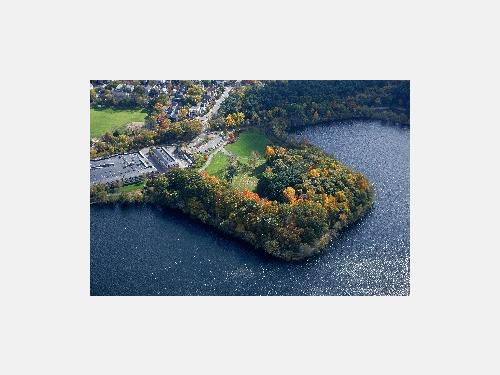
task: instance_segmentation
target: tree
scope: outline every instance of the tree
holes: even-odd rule
[[[328,219],[326,210],[318,202],[304,201],[299,201],[294,205],[292,206],[295,222],[298,228],[302,228],[301,241],[312,245],[324,235],[328,232]]]
[[[265,153],[265,154],[267,158],[271,157],[275,155],[275,150],[270,146],[266,146]]]
[[[296,202],[295,189],[292,187],[287,187],[283,190],[283,194],[288,202],[292,204]]]
[[[146,105],[147,101],[146,96],[143,94],[139,94],[134,91],[134,92],[132,95],[131,106],[137,108],[142,108]],[[137,87],[141,87],[143,86],[139,86]]]
[[[245,118],[245,117],[244,113],[240,112],[237,112],[229,114],[225,117],[225,123],[227,127],[231,128],[239,126],[244,122]]]
[[[113,135],[108,131],[109,132],[107,132],[102,136],[102,140],[105,142],[110,143],[114,141]]]
[[[226,126],[230,128],[236,126],[236,122],[235,119],[232,114],[228,114],[230,115],[226,116],[225,121]]]
[[[144,96],[147,94],[146,89],[141,85],[136,85],[134,88],[134,94]]]
[[[238,112],[232,115],[235,117],[236,125],[241,125],[245,119],[245,117],[244,113],[240,112]]]
[[[311,168],[308,173],[308,176],[313,178],[317,178],[320,177],[320,173],[318,169],[314,168]]]
[[[91,202],[100,202],[105,203],[108,199],[108,193],[106,185],[102,184],[95,184],[90,187],[90,198]]]
[[[186,119],[188,116],[189,112],[189,108],[185,106],[180,109],[179,110],[177,114],[179,120]]]
[[[249,162],[249,166],[253,169],[255,169],[257,163],[260,157],[260,154],[256,151],[252,151],[250,155]]]
[[[90,103],[92,104],[96,102],[97,98],[96,90],[95,89],[91,89],[90,92]]]
[[[240,169],[240,163],[236,156],[232,155],[229,159],[229,162],[226,168],[224,174],[224,176],[230,183],[238,173]]]
[[[210,129],[215,130],[222,130],[226,128],[225,122],[224,118],[220,117],[216,117],[209,120],[209,125]]]
[[[238,172],[239,163],[236,157],[231,156],[225,174],[228,181],[219,179],[204,172],[199,173],[194,169],[174,169],[166,174],[154,177],[147,181],[144,191],[144,199],[149,202],[176,208],[200,220],[248,242],[257,248],[260,248],[271,254],[287,260],[302,258],[327,245],[329,237],[329,229],[340,230],[361,215],[370,204],[370,200],[360,200],[354,205],[355,210],[350,210],[350,206],[356,198],[357,185],[365,183],[354,174],[352,178],[348,169],[312,147],[303,149],[287,149],[285,153],[281,153],[276,146],[276,155],[267,161],[266,169],[261,178],[269,188],[263,192],[239,191],[230,184]],[[329,170],[328,176],[321,176],[309,181],[307,174],[312,164],[320,171]],[[270,197],[277,191],[280,197]],[[371,192],[361,191],[366,195]],[[283,186],[283,179],[287,184]]]
[[[100,104],[101,104],[107,107],[113,107],[116,103],[115,99],[113,95],[110,90],[104,90],[103,94],[101,96]]]

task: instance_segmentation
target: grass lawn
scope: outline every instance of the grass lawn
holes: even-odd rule
[[[232,184],[236,189],[241,190],[247,189],[254,192],[258,181],[258,177],[262,172],[262,168],[265,161],[264,152],[267,145],[271,143],[267,137],[262,132],[252,129],[241,133],[235,143],[225,146],[226,149],[235,155],[242,164],[248,165],[249,158],[252,151],[257,151],[261,156],[257,162],[257,168],[250,172],[247,167],[243,167],[241,172],[233,179]],[[229,157],[219,151],[213,158],[210,164],[206,169],[207,173],[221,177],[228,163]]]
[[[208,174],[212,175],[216,175],[220,176],[221,172],[224,170],[228,163],[229,159],[226,155],[221,152],[218,152],[213,158],[209,165],[207,166],[206,171]]]
[[[118,189],[118,193],[125,192],[131,192],[136,190],[140,190],[144,187],[145,183],[143,182],[139,182],[132,184],[123,186]]]
[[[121,128],[128,123],[133,122],[143,122],[147,114],[144,110],[116,110],[108,108],[104,109],[96,109],[90,108],[90,138],[96,138],[101,136],[108,131],[112,132],[117,129]]]
[[[266,146],[271,143],[264,133],[258,130],[254,129],[250,129],[245,131],[241,133],[235,143],[227,145],[225,148],[229,151],[235,154],[242,163],[247,164],[252,151],[257,151],[261,156],[261,160],[256,164],[262,164],[265,160],[264,155]]]

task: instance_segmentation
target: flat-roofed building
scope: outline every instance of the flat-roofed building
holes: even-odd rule
[[[143,180],[146,175],[157,172],[156,168],[141,152],[134,153],[115,155],[110,157],[92,160],[90,162],[90,184],[104,183],[105,184],[121,181],[125,184],[129,184]]]

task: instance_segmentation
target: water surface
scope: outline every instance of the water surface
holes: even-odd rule
[[[375,205],[368,215],[346,231],[319,256],[297,263],[286,263],[255,251],[245,244],[222,235],[214,230],[174,212],[148,208],[91,207],[91,295],[408,295],[410,289],[409,276],[410,242],[410,168],[409,157],[410,151],[409,128],[375,121],[350,121],[306,129],[297,133],[336,157],[350,167],[365,174],[375,186]]]

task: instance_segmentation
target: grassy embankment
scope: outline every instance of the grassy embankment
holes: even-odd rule
[[[219,153],[215,154],[210,163],[206,168],[206,172],[212,175],[215,175],[220,176],[227,165],[229,160],[228,156],[221,152],[217,152]]]
[[[103,109],[96,109],[90,108],[90,138],[97,138],[108,132],[112,132],[123,127],[130,122],[143,122],[147,114],[144,110],[117,110],[109,108]]]
[[[241,171],[234,178],[232,182],[232,186],[240,190],[246,189],[254,191],[258,181],[258,176],[261,172],[259,167],[265,163],[265,159],[264,154],[266,145],[271,143],[264,133],[256,129],[249,129],[241,133],[235,143],[225,146],[226,150],[235,155],[242,165]],[[213,158],[206,170],[209,174],[221,177],[229,161],[229,157],[219,151]],[[249,162],[250,156],[253,151],[259,152],[260,156],[256,164],[256,168],[253,170],[248,166]]]
[[[126,193],[131,192],[136,190],[140,190],[144,187],[145,183],[144,181],[143,181],[132,184],[123,186],[122,186],[118,188],[118,193],[122,193],[122,192]]]

